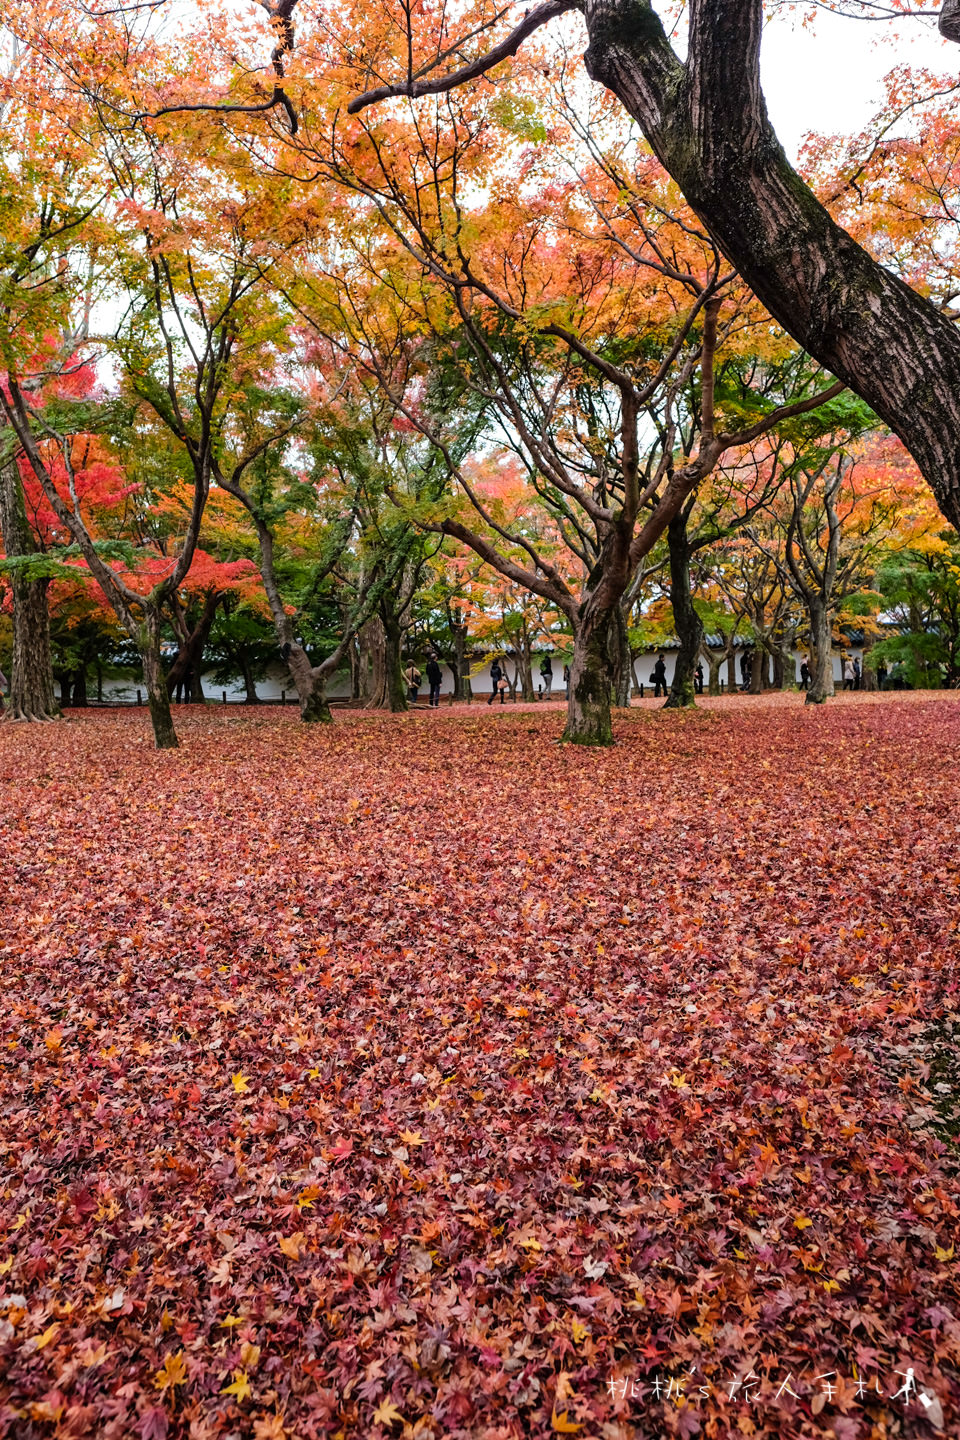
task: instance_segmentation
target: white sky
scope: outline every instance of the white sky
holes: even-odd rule
[[[859,133],[882,106],[884,76],[898,64],[909,64],[956,75],[960,70],[960,46],[948,44],[926,22],[905,20],[893,25],[858,21],[820,12],[813,28],[805,29],[782,13],[767,24],[762,53],[763,84],[772,121],[786,150],[793,158],[807,133],[828,135]]]

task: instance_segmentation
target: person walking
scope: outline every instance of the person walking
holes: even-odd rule
[[[702,662],[699,659],[694,673],[695,685],[695,692],[701,696],[703,693],[704,674]]]
[[[849,657],[845,656],[842,661],[842,672],[843,686],[844,690],[852,690],[854,687],[854,673],[852,664]]]
[[[853,688],[859,691],[861,687],[862,671],[861,664],[859,658],[855,657],[853,661],[853,669],[854,683]]]
[[[417,705],[418,693],[422,677],[413,660],[411,659],[404,673],[408,688],[408,697],[409,703],[413,706]]]
[[[570,668],[569,664],[564,664],[563,671],[563,679],[565,690],[565,700],[569,701],[570,675]]]
[[[801,663],[800,668],[800,687],[802,691],[808,691],[811,680],[811,672],[807,660],[804,658]]]
[[[882,660],[877,669],[878,690],[883,691],[886,687],[886,683],[888,676],[888,671]]]
[[[502,681],[505,689],[505,681],[503,671],[499,659],[495,657],[490,667],[491,685],[491,693],[487,705],[492,705],[499,692],[501,705],[505,703],[503,691],[501,687]]]
[[[442,672],[435,653],[431,651],[426,666],[426,675],[429,686],[429,705],[433,708],[438,708],[440,704],[440,691],[442,679]]]
[[[752,656],[750,652],[746,650],[742,652],[740,662],[741,668],[742,690],[747,691],[750,687],[752,679]]]
[[[655,688],[655,698],[659,698],[662,694],[665,698],[668,694],[666,674],[665,659],[664,653],[661,651],[653,668],[652,678]]]
[[[548,700],[551,698],[553,675],[552,662],[549,654],[547,654],[541,659],[540,668],[540,673],[543,684],[544,697]]]

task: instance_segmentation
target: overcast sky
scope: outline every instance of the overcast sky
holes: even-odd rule
[[[772,120],[787,151],[793,156],[808,131],[829,135],[859,132],[882,105],[884,76],[898,64],[909,63],[945,73],[960,72],[960,46],[943,43],[935,29],[920,21],[902,21],[896,27],[852,20],[821,12],[813,29],[805,29],[781,15],[767,24],[762,54],[763,83]]]

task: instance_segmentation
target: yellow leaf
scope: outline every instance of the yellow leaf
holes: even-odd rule
[[[839,1290],[840,1286],[836,1280],[832,1279],[828,1279],[822,1283],[824,1290],[829,1293],[833,1293]]]
[[[529,1250],[538,1252],[542,1251],[542,1247],[539,1241],[533,1237],[525,1237],[518,1240],[517,1244],[521,1247]]]
[[[241,1348],[241,1353],[240,1357],[245,1370],[249,1371],[255,1369],[259,1361],[261,1353],[261,1347],[246,1341]]]
[[[242,1402],[252,1393],[247,1374],[243,1369],[233,1371],[233,1382],[221,1390],[220,1394],[231,1394],[236,1396],[238,1402]]]
[[[154,1386],[162,1392],[166,1389],[184,1385],[187,1379],[187,1373],[182,1350],[166,1355],[164,1364],[154,1377]]]
[[[572,1337],[575,1344],[580,1345],[589,1333],[588,1327],[575,1317],[572,1321],[571,1328]]]
[[[248,1078],[239,1072],[232,1076],[232,1082],[236,1093],[241,1094],[249,1092],[250,1088]]]
[[[935,1252],[937,1260],[945,1262],[952,1260],[955,1254],[955,1247],[952,1243],[948,1250],[937,1245]]]
[[[287,1257],[293,1260],[299,1259],[300,1253],[300,1243],[304,1237],[303,1232],[297,1232],[289,1237],[278,1237],[278,1243],[281,1250]]]
[[[405,1130],[400,1133],[400,1138],[404,1145],[415,1147],[424,1145],[426,1143],[419,1132],[414,1132],[409,1130]]]
[[[405,1423],[403,1415],[388,1397],[385,1397],[375,1411],[373,1417],[374,1423],[389,1426],[395,1423]]]
[[[34,1348],[38,1350],[43,1348],[55,1338],[60,1328],[59,1323],[54,1322],[40,1335],[35,1338],[34,1344]]]
[[[233,1328],[243,1324],[243,1317],[232,1314],[229,1314],[220,1324],[221,1328]]]
[[[811,1226],[813,1222],[810,1218],[801,1215],[796,1217],[794,1223],[795,1227],[801,1231]]]
[[[51,1053],[55,1053],[59,1051],[62,1045],[63,1039],[62,1032],[58,1029],[54,1029],[45,1035],[45,1045]]]
[[[12,1268],[14,1258],[10,1257],[9,1258],[0,1263],[0,1275],[8,1274]]]
[[[551,1423],[554,1431],[558,1433],[572,1434],[577,1432],[583,1428],[582,1424],[576,1423],[568,1419],[568,1411],[564,1410],[558,1415],[555,1410],[551,1416]]]

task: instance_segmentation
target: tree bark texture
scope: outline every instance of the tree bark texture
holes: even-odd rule
[[[53,720],[60,713],[55,699],[51,655],[47,579],[27,579],[22,572],[12,572],[10,578],[13,601],[13,653],[9,704],[5,715],[12,720],[29,721]],[[11,558],[34,554],[36,547],[26,514],[20,475],[15,462],[10,460],[0,468],[0,530],[6,555]]]
[[[675,630],[679,643],[671,687],[664,708],[686,708],[695,706],[695,672],[704,638],[703,623],[693,603],[690,573],[690,550],[688,541],[686,515],[681,511],[668,525],[668,539],[670,570],[670,591]]]
[[[156,746],[159,749],[172,749],[180,747],[173,721],[168,687],[161,660],[161,618],[158,612],[148,610],[144,622],[141,647],[141,658]]]
[[[945,518],[960,529],[960,331],[954,322],[867,254],[833,219],[792,167],[770,124],[758,74],[764,0],[690,0],[688,61],[679,61],[649,0],[583,0],[589,43],[585,58],[589,74],[612,91],[641,126],[651,146],[692,207],[772,315],[814,357],[861,396],[904,441],[931,486]],[[941,29],[951,38],[960,39],[960,3],[948,0],[941,13]]]
[[[806,704],[821,704],[834,695],[834,686],[832,644],[832,629],[830,613],[826,604],[812,599],[808,604],[812,653],[812,681],[806,695]]]

